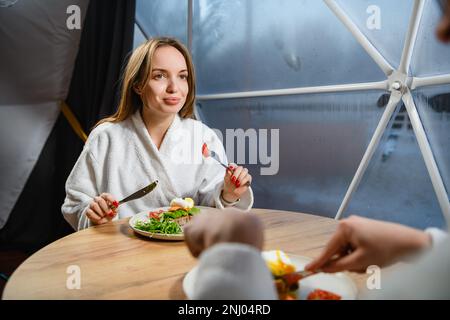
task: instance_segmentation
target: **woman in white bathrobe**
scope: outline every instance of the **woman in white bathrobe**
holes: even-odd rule
[[[124,74],[121,98],[118,110],[114,115],[101,121],[90,134],[85,146],[66,183],[66,198],[61,210],[67,221],[77,230],[129,216],[157,207],[168,206],[172,199],[178,197],[192,197],[197,205],[211,206],[221,208],[232,206],[246,210],[251,209],[253,202],[253,193],[247,185],[252,179],[247,170],[241,166],[231,165],[230,170],[226,170],[211,158],[204,159],[201,152],[203,143],[216,152],[224,163],[228,162],[222,143],[213,130],[198,121],[191,119],[195,97],[195,80],[193,64],[187,49],[178,41],[170,38],[157,38],[148,41],[137,48],[131,56]],[[158,186],[149,194],[139,199],[125,203],[116,210],[111,210],[112,203],[121,199],[156,180],[160,181]]]

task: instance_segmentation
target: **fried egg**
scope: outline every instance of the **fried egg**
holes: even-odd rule
[[[271,272],[275,276],[281,276],[285,274],[293,272],[296,270],[295,266],[287,255],[283,251],[277,250],[270,251],[266,251],[262,252],[262,256],[265,261],[267,266]]]
[[[175,198],[170,202],[170,206],[173,207],[180,207],[186,209],[190,209],[194,207],[194,202],[192,198]]]

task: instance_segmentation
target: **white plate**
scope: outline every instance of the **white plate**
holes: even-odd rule
[[[357,288],[353,281],[348,276],[343,273],[338,273],[330,274],[320,273],[304,279],[300,282],[298,296],[300,300],[305,300],[310,292],[316,289],[321,289],[340,295],[343,300],[352,300],[357,298]],[[183,280],[183,289],[187,297],[191,299],[193,296],[194,285],[198,270],[198,265],[188,272]],[[296,270],[303,270],[306,264],[312,260],[306,257],[288,254],[292,262],[296,266]]]
[[[135,228],[137,221],[141,221],[145,222],[145,221],[149,220],[149,212],[162,210],[166,211],[171,207],[161,207],[159,208],[150,209],[147,211],[138,213],[129,219],[129,224],[132,229],[137,233],[150,238],[164,240],[175,241],[179,241],[184,240],[184,233],[178,234],[166,234],[149,232],[145,231]]]
[[[147,211],[138,213],[129,219],[129,224],[132,229],[137,233],[150,238],[162,240],[176,241],[180,241],[184,240],[184,233],[178,234],[166,234],[149,232],[137,229],[135,225],[137,221],[145,221],[149,220],[149,215],[148,217],[149,212],[162,210],[166,211],[171,207],[160,207],[158,208],[152,208]],[[200,206],[195,207],[201,210],[206,208],[211,210],[211,208]]]

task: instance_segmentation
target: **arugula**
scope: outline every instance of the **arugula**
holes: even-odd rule
[[[187,211],[180,209],[181,210],[163,212],[158,219],[152,218],[146,221],[136,221],[135,228],[143,231],[155,233],[170,234],[179,234],[183,232],[179,224],[174,221],[176,219],[185,216],[198,214],[201,210],[195,207],[194,207]]]
[[[152,218],[145,222],[143,221],[137,221],[135,225],[135,228],[145,231],[154,233],[173,234],[177,234],[182,233],[181,227],[175,221],[171,220],[163,220],[161,221],[157,219]]]

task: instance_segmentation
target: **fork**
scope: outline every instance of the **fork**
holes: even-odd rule
[[[203,156],[207,158],[208,156],[211,157],[215,160],[227,170],[230,170],[230,167],[226,165],[221,161],[219,157],[213,150],[209,150],[206,145],[207,144],[204,144],[202,150],[202,152]],[[250,181],[249,181],[244,185],[249,186],[251,185]]]
[[[306,270],[300,271],[296,271],[286,274],[280,277],[285,279],[292,278],[290,279],[295,278],[295,281],[299,281],[304,279],[305,278],[316,274],[322,272],[320,269],[313,271]]]

